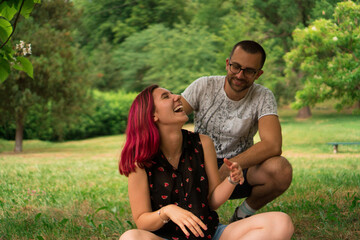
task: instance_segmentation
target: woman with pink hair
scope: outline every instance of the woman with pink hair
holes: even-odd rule
[[[144,239],[160,240],[165,239],[212,239],[216,240],[235,239],[290,239],[294,230],[292,222],[289,216],[280,212],[263,213],[226,225],[221,224],[215,210],[223,204],[230,196],[237,184],[242,184],[244,180],[240,166],[236,163],[225,159],[224,162],[230,170],[230,174],[228,178],[221,182],[217,166],[216,152],[212,141],[209,137],[182,129],[188,118],[183,109],[179,94],[175,95],[165,89],[152,85],[141,92],[135,99],[130,109],[126,133],[127,137],[119,165],[119,171],[128,177],[128,192],[133,217],[138,229],[126,231],[119,240]]]

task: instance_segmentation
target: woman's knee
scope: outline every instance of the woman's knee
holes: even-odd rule
[[[294,226],[291,218],[288,214],[281,212],[275,212],[273,217],[273,221],[274,225],[273,231],[275,239],[290,239],[293,234],[294,230]]]
[[[132,230],[129,230],[122,234],[119,240],[130,240],[141,239],[139,238],[141,234],[139,231],[140,230],[135,229],[130,229]]]
[[[159,240],[163,239],[150,232],[145,230],[137,229],[132,229],[127,231],[123,234],[122,234],[119,240],[139,240],[137,239],[146,240]]]

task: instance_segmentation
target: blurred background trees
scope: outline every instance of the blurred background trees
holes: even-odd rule
[[[22,72],[13,71],[0,86],[0,138],[14,139],[18,125],[16,119],[22,119],[25,138],[38,138],[48,140],[62,140],[120,133],[124,127],[105,128],[106,119],[118,119],[109,121],[116,126],[119,116],[126,119],[128,107],[122,108],[123,114],[111,108],[119,108],[118,104],[108,104],[109,101],[130,102],[134,94],[150,84],[156,83],[180,94],[192,81],[201,76],[215,74],[220,75],[225,74],[225,60],[236,42],[246,39],[252,39],[262,43],[268,55],[263,76],[257,81],[273,91],[280,106],[289,104],[296,109],[310,109],[318,103],[336,98],[336,110],[351,106],[360,101],[359,88],[359,43],[359,1],[321,0],[312,1],[304,0],[142,0],[135,1],[123,0],[44,0],[36,4],[28,19],[20,18],[17,29],[11,40],[14,45],[21,40],[32,44],[32,55],[28,58],[34,67],[34,80]]]
[[[335,9],[334,16],[330,19],[319,19],[314,21],[307,27],[303,29],[296,29],[293,34],[294,48],[285,55],[288,86],[297,81],[299,86],[295,95],[296,101],[292,104],[296,108],[300,108],[306,106],[313,106],[328,99],[337,99],[339,100],[335,107],[339,110],[360,101],[360,38],[360,5],[356,5],[353,1],[339,3]]]

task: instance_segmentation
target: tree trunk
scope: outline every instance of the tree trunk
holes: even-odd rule
[[[309,106],[306,106],[302,108],[298,111],[297,118],[305,119],[311,117],[312,115],[311,110]]]
[[[23,123],[24,117],[22,113],[18,114],[17,113],[16,122],[16,130],[15,143],[15,147],[14,152],[22,152],[23,138],[23,131],[24,125]]]

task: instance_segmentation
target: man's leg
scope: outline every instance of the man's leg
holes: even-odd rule
[[[281,156],[276,156],[265,161],[261,164],[253,167],[251,167],[244,172],[245,184],[236,187],[230,199],[238,199],[246,197],[248,198],[235,210],[234,214],[230,220],[232,222],[254,214],[258,210],[273,200],[287,190],[291,183],[292,179],[292,169],[291,165],[287,160],[287,159]],[[218,159],[218,166],[221,167],[220,163],[221,159]]]
[[[286,158],[279,156],[268,159],[259,165],[249,168],[247,174],[247,179],[250,185],[253,186],[250,196],[246,200],[247,204],[253,209],[258,210],[279,196],[288,189],[291,183],[292,179],[292,169],[291,165]]]

